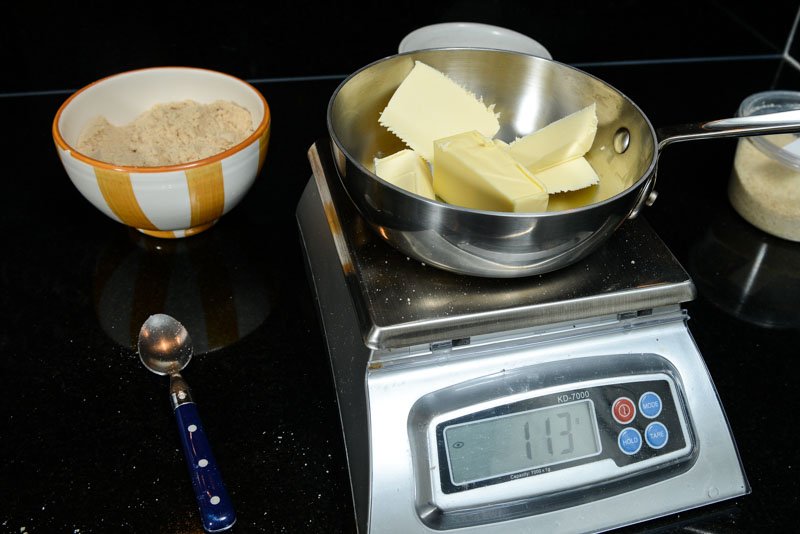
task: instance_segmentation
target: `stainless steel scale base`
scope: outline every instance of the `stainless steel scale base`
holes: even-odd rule
[[[730,429],[706,366],[686,326],[687,316],[680,304],[694,298],[694,284],[651,228],[642,220],[627,221],[603,248],[582,262],[555,273],[522,279],[482,279],[458,276],[420,264],[384,244],[360,218],[341,187],[326,139],[312,146],[308,154],[314,171],[298,206],[297,217],[335,380],[359,532],[389,533],[436,532],[598,532],[744,495],[750,491]],[[559,432],[570,441],[562,460],[518,468],[504,455],[488,450],[465,457],[471,441],[451,436],[478,436],[478,429],[506,431],[515,416],[544,421],[551,414],[554,421],[575,420],[575,437],[587,450],[574,452],[572,430]],[[646,414],[645,394],[659,393],[658,415]],[[615,420],[631,408],[636,418]],[[632,397],[627,409],[617,401]],[[525,440],[531,436],[514,433],[514,439]]]

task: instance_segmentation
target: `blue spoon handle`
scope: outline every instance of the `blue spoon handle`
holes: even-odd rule
[[[175,409],[175,414],[187,465],[199,508],[204,529],[208,532],[218,532],[230,528],[236,520],[235,512],[215,460],[195,403],[190,401],[179,404]]]

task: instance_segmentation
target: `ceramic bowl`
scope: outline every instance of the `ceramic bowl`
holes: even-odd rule
[[[487,24],[466,22],[454,22],[428,25],[417,29],[405,36],[401,41],[398,48],[399,53],[436,48],[484,48],[513,51],[533,55],[547,59],[552,59],[551,53],[540,43],[528,36],[506,28]]]
[[[61,105],[53,121],[52,132],[58,154],[68,176],[81,194],[108,217],[152,236],[166,238],[177,238],[193,235],[209,228],[241,201],[252,185],[263,165],[269,141],[271,118],[267,102],[263,95],[249,83],[228,74],[193,67],[157,67],[130,71],[103,78],[76,91]],[[182,164],[153,167],[138,167],[112,164],[94,159],[76,150],[80,134],[88,122],[101,115],[114,125],[126,125],[157,104],[184,101],[190,99],[202,104],[220,100],[232,101],[247,109],[252,117],[254,130],[248,137],[233,147],[207,158]]]

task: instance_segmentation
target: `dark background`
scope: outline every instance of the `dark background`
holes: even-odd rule
[[[201,532],[167,398],[167,383],[141,368],[130,342],[149,313],[153,294],[168,293],[168,304],[206,345],[184,374],[194,393],[239,516],[234,532],[353,532],[353,524],[346,465],[329,365],[305,274],[294,217],[295,206],[310,173],[305,150],[325,133],[326,102],[343,77],[368,63],[394,53],[401,38],[417,27],[439,22],[468,21],[500,25],[530,35],[547,47],[554,58],[600,76],[634,100],[657,127],[730,116],[746,95],[774,88],[800,90],[798,68],[783,52],[797,50],[791,33],[800,6],[797,2],[551,2],[447,1],[375,3],[226,2],[205,7],[195,3],[6,5],[0,35],[0,115],[4,123],[4,185],[0,198],[3,249],[0,265],[0,532]],[[661,156],[657,202],[644,214],[698,284],[698,299],[688,304],[691,328],[725,405],[754,492],[729,503],[634,527],[628,530],[738,532],[793,529],[800,490],[795,428],[788,416],[800,408],[796,395],[800,253],[797,245],[758,232],[731,210],[725,194],[736,140],[676,144]],[[250,80],[267,97],[273,116],[272,138],[263,172],[245,200],[210,231],[190,239],[168,242],[149,240],[106,218],[76,192],[58,161],[49,129],[58,107],[73,91],[101,77],[134,68],[181,64],[219,70]],[[743,295],[738,271],[747,270],[757,249],[769,250],[754,295]]]
[[[261,79],[329,75],[345,75],[374,60],[395,53],[402,37],[420,26],[442,22],[467,21],[499,25],[532,36],[549,50],[555,59],[577,66],[587,63],[775,55],[784,52],[798,10],[796,1],[724,2],[704,0],[655,3],[638,1],[564,2],[468,0],[432,2],[251,2],[231,1],[207,4],[175,2],[123,4],[119,3],[61,4],[58,9],[38,9],[34,4],[14,3],[7,8],[0,40],[0,57],[5,68],[1,90],[5,93],[76,89],[100,77],[126,70],[157,65],[185,65],[217,69],[248,79]]]

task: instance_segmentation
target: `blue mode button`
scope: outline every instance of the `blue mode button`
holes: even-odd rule
[[[618,446],[622,452],[628,455],[632,455],[636,453],[641,449],[642,443],[642,439],[639,431],[634,428],[629,427],[622,430],[618,436]]]
[[[639,397],[639,411],[646,417],[651,419],[659,416],[662,410],[662,401],[659,395],[653,392],[646,392]]]
[[[667,428],[661,422],[652,422],[645,428],[645,440],[650,447],[654,449],[662,449],[667,443],[669,436]]]

